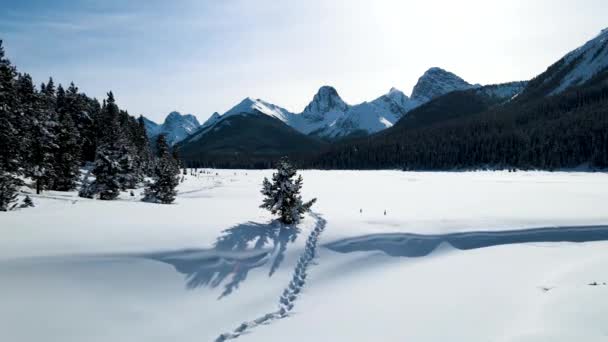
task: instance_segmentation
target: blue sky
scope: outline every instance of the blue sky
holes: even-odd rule
[[[394,86],[409,94],[418,77],[428,68],[438,66],[454,72],[470,82],[485,84],[532,78],[571,49],[583,44],[608,25],[608,0],[581,0],[493,1],[471,0],[451,1],[363,0],[302,0],[282,1],[268,0],[180,1],[138,0],[134,1],[0,0],[0,36],[11,59],[21,71],[28,72],[40,83],[50,76],[63,83],[73,81],[90,96],[103,97],[108,90],[114,90],[119,105],[135,115],[142,114],[159,121],[172,110],[196,114],[202,121],[215,111],[222,113],[247,96],[264,99],[296,112],[300,112],[321,85],[333,85],[347,102],[354,103],[374,99]]]

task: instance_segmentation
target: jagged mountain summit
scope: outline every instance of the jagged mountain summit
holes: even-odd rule
[[[411,99],[420,105],[440,96],[456,90],[462,90],[480,87],[478,84],[474,85],[468,83],[458,76],[450,72],[437,67],[433,67],[426,71],[419,79],[412,92]]]
[[[144,117],[144,121],[148,135],[151,141],[161,134],[164,134],[169,145],[174,145],[180,142],[196,131],[200,125],[198,120],[193,114],[182,114],[174,110],[173,112],[169,113],[162,124],[158,124]]]
[[[279,106],[257,99],[247,98],[242,101],[222,115],[215,113],[200,128],[196,135],[203,134],[223,119],[238,114],[264,114],[280,120],[301,133],[331,139],[335,139],[355,135],[365,135],[377,132],[392,126],[401,118],[413,109],[437,97],[453,91],[474,88],[480,86],[470,84],[454,74],[439,68],[431,68],[420,78],[413,91],[411,98],[396,88],[391,88],[389,92],[371,101],[354,105],[350,105],[341,98],[336,89],[330,86],[322,86],[301,113],[293,113]]]

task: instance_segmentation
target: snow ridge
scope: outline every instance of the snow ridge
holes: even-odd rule
[[[560,85],[551,92],[550,95],[558,94],[571,87],[583,84],[584,82],[589,81],[592,77],[608,68],[608,29],[603,29],[600,34],[580,47],[566,55],[563,59],[564,63],[561,67],[562,70],[570,66],[575,62],[575,66],[562,79]]]
[[[320,235],[326,227],[326,220],[317,214],[313,213],[311,214],[317,221],[315,227],[308,237],[304,251],[298,260],[292,279],[279,298],[278,310],[263,315],[251,321],[244,322],[232,331],[222,334],[216,338],[215,342],[221,342],[234,339],[258,326],[272,323],[274,321],[287,317],[290,311],[294,308],[295,302],[304,287],[306,283],[307,273],[309,267],[316,254],[317,243]]]

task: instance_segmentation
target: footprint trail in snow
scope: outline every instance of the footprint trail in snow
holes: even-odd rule
[[[326,227],[326,221],[318,215],[313,213],[312,215],[317,221],[315,227],[308,237],[305,248],[296,265],[292,279],[279,298],[278,310],[267,313],[251,321],[244,322],[231,332],[224,333],[217,337],[215,341],[220,342],[234,339],[260,325],[269,324],[273,321],[287,317],[289,313],[294,307],[296,301],[306,283],[307,273],[310,264],[315,257],[318,239],[320,235]]]

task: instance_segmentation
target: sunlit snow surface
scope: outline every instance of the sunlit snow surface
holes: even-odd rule
[[[319,217],[309,216],[295,229],[279,226],[259,207],[261,180],[272,171],[214,170],[198,177],[187,176],[174,206],[142,203],[125,193],[119,201],[105,202],[77,198],[74,193],[47,192],[42,198],[32,195],[37,207],[0,215],[0,341],[209,341],[279,309],[279,298],[293,280],[296,267],[301,261],[313,229],[324,228],[311,261],[306,266],[307,276],[287,317],[269,320],[244,331],[237,339],[244,341],[602,341],[608,340],[608,267],[608,175],[604,173],[492,172],[444,173],[325,171],[304,171],[304,199],[319,198],[313,209]]]

